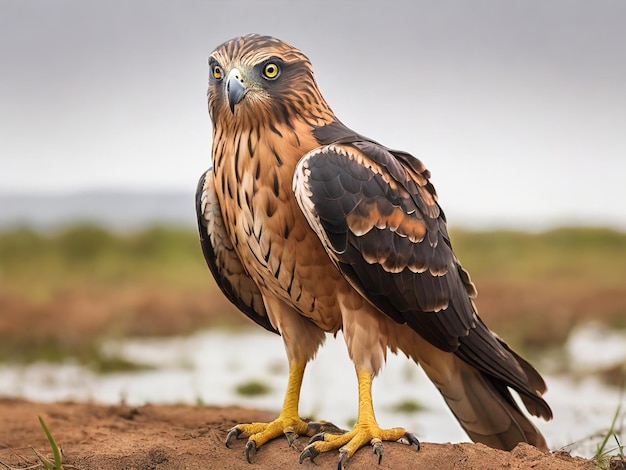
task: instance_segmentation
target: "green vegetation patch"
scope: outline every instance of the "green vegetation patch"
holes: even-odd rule
[[[205,263],[196,231],[188,228],[156,226],[132,232],[117,233],[99,226],[82,224],[51,232],[16,229],[0,232],[0,360],[24,362],[42,359],[56,361],[76,357],[82,363],[105,363],[98,356],[98,344],[105,339],[189,334],[199,329],[219,325],[226,327],[253,326],[251,321],[232,306],[217,287]],[[523,354],[532,357],[564,344],[572,328],[591,319],[616,327],[626,328],[626,233],[603,228],[561,228],[539,233],[531,233],[501,230],[477,232],[456,229],[450,232],[456,254],[478,287],[477,309],[487,325]],[[124,367],[119,360],[112,368]]]
[[[623,417],[620,404],[617,409],[611,424],[601,441],[597,444],[596,453],[593,459],[595,468],[608,470],[626,468],[626,460],[624,452],[624,445],[622,444],[621,437],[623,430],[619,420]]]
[[[270,386],[264,382],[255,379],[251,379],[236,386],[235,390],[238,395],[247,396],[256,396],[265,395],[271,392],[272,390]]]
[[[70,360],[75,361],[96,373],[101,374],[120,372],[128,372],[153,369],[153,367],[128,360],[118,354],[105,354],[97,342],[93,342],[73,344],[66,344],[54,338],[25,338],[21,339],[11,338],[0,342],[0,362],[10,362],[20,364],[26,364],[38,361],[53,363],[60,363]]]
[[[423,412],[426,408],[423,404],[416,400],[409,398],[405,398],[390,406],[389,409],[391,412],[398,413],[402,413],[407,414]]]
[[[582,279],[597,284],[623,285],[626,274],[626,233],[606,228],[586,227],[563,227],[540,233],[533,233],[505,230],[474,232],[463,230],[451,230],[451,237],[454,250],[464,266],[475,277],[491,277],[506,276],[511,279],[530,279],[539,276],[543,278]]]
[[[63,470],[62,459],[62,453],[59,446],[57,444],[48,427],[42,418],[38,416],[39,421],[49,442],[54,458],[54,462],[52,462],[46,458],[40,453],[34,449],[33,449],[39,458],[46,470]]]
[[[157,227],[129,233],[115,233],[95,225],[78,225],[53,233],[42,233],[27,229],[18,229],[0,233],[0,279],[4,290],[32,293],[33,289],[48,293],[62,287],[76,285],[109,285],[124,282],[167,281],[179,285],[188,285],[206,281],[207,268],[200,249],[197,233],[188,229]]]

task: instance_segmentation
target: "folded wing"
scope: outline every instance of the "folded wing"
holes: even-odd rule
[[[267,315],[260,291],[246,271],[230,240],[225,228],[219,203],[214,187],[212,169],[208,169],[202,176],[199,181],[196,192],[196,212],[201,246],[206,262],[218,285],[227,298],[252,320],[269,331],[279,333],[271,324]]]
[[[335,142],[315,149],[301,159],[294,175],[294,190],[298,203],[312,228],[318,235],[330,257],[354,288],[382,312],[400,323],[405,323],[427,341],[441,350],[451,352],[481,373],[510,405],[518,409],[507,387],[517,390],[531,414],[548,419],[552,416],[551,410],[541,396],[546,389],[545,384],[538,372],[516,354],[487,328],[478,316],[472,300],[477,290],[453,253],[446,227],[445,217],[437,202],[435,191],[428,179],[430,175],[421,162],[408,154],[391,150],[358,135],[338,132],[331,140]]]

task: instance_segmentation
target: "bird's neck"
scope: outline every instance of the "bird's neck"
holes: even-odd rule
[[[327,115],[306,119],[302,116],[296,116],[288,121],[272,121],[258,122],[254,125],[247,125],[242,122],[217,122],[214,128],[213,137],[213,157],[215,169],[221,168],[227,173],[232,173],[238,181],[242,181],[244,172],[261,173],[254,178],[263,178],[263,173],[276,171],[292,175],[297,163],[306,153],[320,145],[314,134],[314,130],[319,126],[334,118],[331,111]]]

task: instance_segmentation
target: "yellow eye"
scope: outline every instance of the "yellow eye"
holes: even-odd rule
[[[263,69],[263,74],[266,78],[270,79],[274,79],[278,77],[280,70],[277,64],[273,63],[269,62],[271,63],[266,64]]]
[[[222,68],[218,65],[213,65],[212,72],[213,79],[220,80],[223,78],[223,73]]]

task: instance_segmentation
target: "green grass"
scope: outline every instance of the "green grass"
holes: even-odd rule
[[[95,225],[78,225],[48,233],[19,229],[0,232],[0,361],[28,362],[39,359],[58,361],[73,357],[97,370],[110,370],[135,366],[102,357],[98,347],[103,341],[134,336],[178,335],[217,325],[252,325],[226,301],[212,279],[202,255],[196,230],[171,227],[154,227],[127,233],[116,233]],[[489,326],[501,335],[513,346],[531,354],[542,354],[546,348],[562,345],[577,322],[595,319],[626,329],[626,294],[623,287],[626,276],[626,233],[600,228],[562,228],[539,233],[504,231],[474,232],[456,229],[450,232],[456,254],[478,287],[477,309]]]
[[[201,253],[197,234],[193,230],[161,227],[155,227],[132,233],[118,234],[94,225],[79,225],[54,233],[41,233],[26,229],[21,229],[0,233],[0,279],[3,289],[11,291],[27,291],[42,296],[68,285],[89,285],[95,283],[99,285],[113,286],[128,282],[147,281],[169,282],[178,285],[196,284],[206,276],[206,266]]]
[[[267,394],[271,392],[271,387],[265,383],[258,380],[252,379],[236,386],[235,390],[238,395],[247,396],[258,396]]]
[[[63,344],[54,338],[48,338],[40,340],[32,339],[28,338],[10,338],[4,341],[0,348],[0,362],[9,362],[26,364],[38,361],[43,361],[53,363],[60,363],[70,358],[96,373],[101,374],[147,370],[151,369],[152,367],[130,361],[117,354],[108,354],[103,352],[98,342],[77,343],[72,345]]]
[[[622,285],[626,275],[626,233],[604,228],[579,227],[575,228],[559,228],[540,233],[528,233],[503,230],[484,232],[473,232],[461,230],[452,230],[451,235],[453,246],[459,259],[475,278],[496,277],[504,276],[511,279],[542,277],[540,278],[581,279],[596,284]]]
[[[408,414],[418,413],[425,410],[425,406],[418,401],[410,398],[405,398],[390,406],[390,411],[395,412],[393,413]]]
[[[37,454],[40,459],[46,470],[63,470],[63,468],[60,449],[43,419],[39,415],[38,417],[39,421],[46,435],[53,453],[54,459],[54,463],[51,462],[39,453],[37,451]]]
[[[4,289],[32,289],[34,283],[50,288],[66,284],[92,282],[111,284],[149,279],[172,282],[177,285],[198,283],[197,277],[206,277],[206,267],[200,249],[197,234],[194,230],[166,227],[154,227],[131,233],[114,233],[101,227],[90,225],[78,225],[53,233],[41,233],[26,228],[0,232],[0,278]],[[459,229],[451,231],[453,246],[460,260],[475,278],[506,276],[512,278],[552,277],[584,279],[596,283],[619,284],[626,277],[626,233],[603,228],[560,228],[537,234],[502,230],[483,232],[473,232]]]
[[[153,281],[169,282],[175,285],[197,285],[206,281],[206,266],[200,250],[197,234],[194,230],[166,227],[154,227],[131,233],[113,233],[101,227],[90,225],[78,225],[53,233],[42,233],[27,229],[22,229],[0,232],[0,281],[3,289],[16,291],[49,291],[64,285],[83,285],[91,283],[113,285],[126,282]],[[560,228],[537,234],[502,230],[485,232],[451,230],[451,237],[456,254],[475,279],[504,277],[511,280],[540,278],[579,279],[596,284],[621,285],[626,276],[626,233],[603,228]]]
[[[614,460],[620,461],[624,464],[626,464],[624,453],[624,446],[622,445],[620,437],[623,431],[620,423],[618,426],[618,420],[624,419],[621,412],[621,405],[619,405],[616,411],[610,426],[603,438],[597,446],[596,453],[593,459],[595,468],[604,469],[621,468],[613,465]],[[612,444],[614,440],[615,444]]]
[[[20,466],[19,468],[25,468],[29,470],[65,470],[62,462],[63,456],[62,449],[58,445],[47,425],[41,416],[38,417],[39,422],[46,436],[52,452],[54,461],[52,461],[35,448],[31,448],[40,462],[35,465],[26,467]],[[0,467],[9,470],[18,470],[19,467],[13,467],[1,461],[0,462]],[[73,465],[67,468],[77,469]]]

